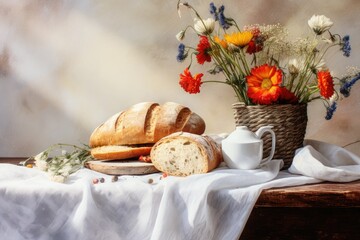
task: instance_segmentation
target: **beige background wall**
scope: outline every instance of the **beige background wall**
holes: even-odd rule
[[[36,154],[50,145],[58,142],[79,144],[86,143],[93,129],[113,114],[136,103],[144,101],[154,101],[158,102],[173,101],[186,105],[203,117],[207,124],[207,133],[218,133],[232,131],[234,127],[231,104],[235,101],[231,89],[218,85],[205,85],[199,95],[188,95],[178,86],[178,76],[188,63],[181,64],[176,61],[178,43],[174,36],[187,24],[192,23],[192,17],[183,10],[183,19],[178,19],[175,0],[136,0],[132,1],[118,0],[1,0],[0,5],[0,156],[27,156]],[[213,2],[224,3],[226,7],[225,13],[235,18],[240,25],[256,23],[281,23],[289,28],[291,33],[308,33],[307,20],[314,14],[325,14],[335,23],[332,30],[341,34],[351,34],[352,56],[347,59],[340,57],[329,59],[328,65],[336,75],[340,76],[348,65],[360,65],[360,1],[352,0],[285,1],[281,0],[231,0]],[[324,118],[324,109],[321,102],[312,102],[309,107],[309,121],[307,137],[326,141],[343,146],[360,155],[360,144],[355,142],[360,140],[360,127],[359,123],[360,109],[360,87],[358,84],[353,90],[351,97],[342,102],[333,120],[326,122]],[[195,6],[203,16],[207,16],[209,0],[188,1]]]

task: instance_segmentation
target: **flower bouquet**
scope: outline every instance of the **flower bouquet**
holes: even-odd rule
[[[334,49],[339,51],[344,57],[349,57],[351,50],[349,35],[342,36],[330,32],[333,22],[328,18],[322,15],[314,15],[308,20],[308,24],[312,31],[310,36],[293,39],[289,38],[287,29],[280,24],[270,25],[262,25],[256,24],[240,27],[234,19],[225,16],[225,6],[217,7],[210,2],[210,18],[202,18],[196,10],[189,3],[178,1],[177,7],[179,16],[183,7],[191,10],[195,15],[194,26],[188,26],[176,35],[179,42],[177,61],[182,62],[190,57],[190,63],[180,75],[180,86],[187,92],[191,94],[199,93],[202,85],[206,83],[220,83],[228,85],[233,89],[238,103],[234,104],[236,125],[247,125],[252,121],[257,126],[249,127],[254,129],[262,126],[256,122],[262,121],[264,125],[278,125],[286,132],[282,142],[277,142],[277,148],[281,147],[292,138],[296,138],[297,143],[289,148],[292,156],[296,147],[301,147],[305,133],[307,120],[306,109],[307,103],[316,99],[321,99],[326,109],[325,119],[331,119],[336,109],[338,100],[349,96],[351,87],[360,79],[360,71],[356,68],[349,68],[347,75],[340,78],[333,76],[326,64],[325,58],[328,53]],[[208,73],[224,75],[213,80],[203,80],[204,74],[200,73],[193,74],[190,70],[194,57],[199,65],[209,65]],[[195,47],[185,45],[184,40],[186,35],[190,30],[198,36],[199,41]],[[299,129],[299,123],[304,125],[300,131],[300,136],[290,136],[289,132],[295,131],[285,124],[288,119],[295,118],[295,129]],[[258,112],[248,115],[243,114],[245,108],[248,113],[250,108],[257,109],[269,109],[262,115]],[[280,115],[289,107],[294,108],[295,116]],[[280,130],[274,126],[274,130],[279,140]],[[269,118],[270,122],[264,122],[264,118]],[[282,108],[275,113],[277,107]],[[278,124],[274,119],[278,116]]]
[[[49,147],[45,150],[35,156],[29,158],[22,162],[21,161],[21,165],[25,166],[29,165],[28,163],[34,161],[35,165],[38,169],[42,171],[47,172],[49,179],[55,182],[64,183],[69,176],[77,171],[85,165],[87,161],[93,160],[91,155],[89,146],[85,145],[80,147],[75,145],[70,144],[58,143],[60,144],[55,144]]]

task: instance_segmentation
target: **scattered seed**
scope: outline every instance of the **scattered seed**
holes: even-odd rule
[[[118,180],[118,175],[117,177],[116,175],[112,177],[112,182],[117,182]]]
[[[100,178],[99,180],[102,184],[103,182],[104,184],[105,180],[104,178]]]
[[[151,177],[149,180],[148,178],[148,183],[151,184],[153,183],[153,179]]]
[[[94,178],[92,181],[94,185],[95,184],[99,183],[99,179],[98,178]]]
[[[29,168],[33,168],[33,165],[31,164],[27,164],[26,167]]]

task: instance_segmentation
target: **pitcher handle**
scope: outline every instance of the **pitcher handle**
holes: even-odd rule
[[[269,126],[265,127],[261,127],[256,133],[256,134],[260,139],[265,132],[269,132],[271,135],[272,139],[272,143],[270,155],[262,160],[260,164],[261,165],[267,164],[273,157],[275,152],[276,142],[276,137],[274,131],[270,128],[272,128],[272,126]]]

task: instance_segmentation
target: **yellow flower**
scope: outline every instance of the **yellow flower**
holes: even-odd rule
[[[214,39],[215,42],[221,46],[226,49],[228,46],[226,41],[222,39],[221,39],[217,36],[215,36]]]
[[[230,34],[225,34],[225,36],[224,37],[227,42],[232,44],[238,47],[243,47],[247,45],[251,40],[253,38],[253,34],[249,31],[244,31],[242,32],[237,32]]]

